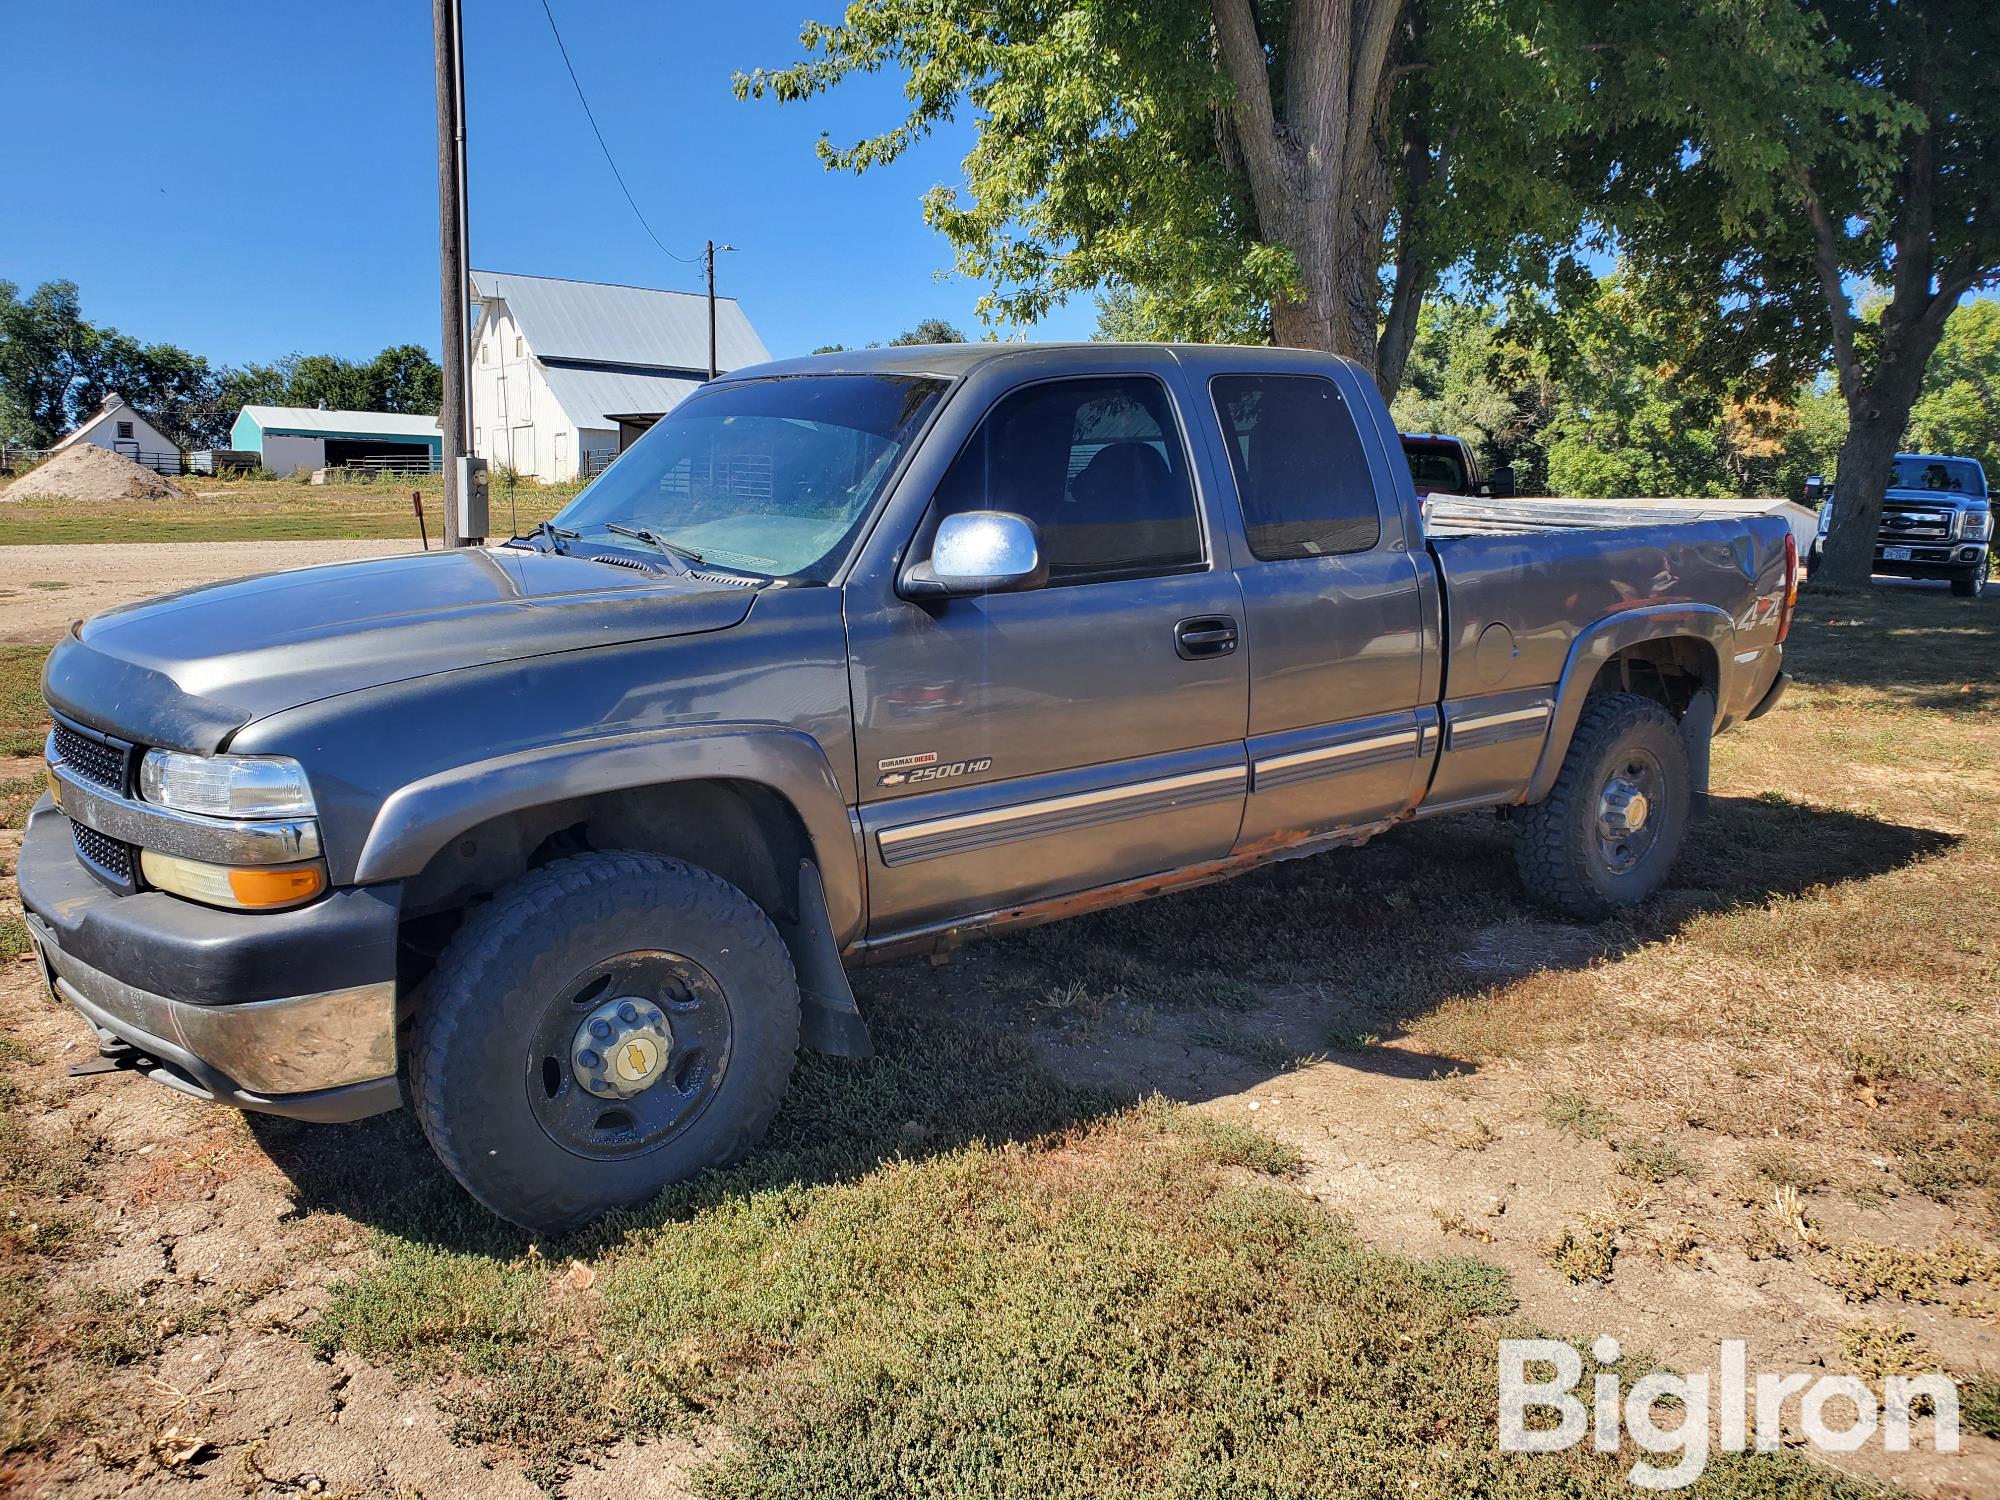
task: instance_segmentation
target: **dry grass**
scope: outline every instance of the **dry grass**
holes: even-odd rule
[[[552,1484],[611,1436],[725,1426],[735,1447],[702,1482],[712,1495],[942,1491],[981,1478],[1008,1492],[1626,1493],[1616,1467],[1590,1456],[1496,1467],[1491,1452],[1491,1351],[1511,1290],[1491,1264],[1391,1255],[1306,1198],[1296,1150],[1236,1124],[1060,1084],[1037,1066],[1021,1031],[964,1020],[944,976],[922,971],[924,1005],[864,998],[884,1054],[867,1063],[806,1059],[773,1139],[751,1159],[569,1245],[540,1248],[495,1225],[422,1161],[406,1122],[332,1140],[300,1180],[373,1229],[363,1273],[338,1287],[312,1339],[438,1382],[458,1432]],[[1298,1049],[1260,1033],[1272,995],[1310,993],[1328,1012],[1309,1046],[1369,1039],[1363,1054],[1484,1062],[1519,1085],[1506,1127],[1415,1132],[1497,1159],[1531,1126],[1624,1193],[1666,1203],[1660,1224],[1573,1209],[1555,1243],[1524,1248],[1576,1284],[1625,1279],[1627,1262],[1694,1266],[1712,1244],[1787,1257],[1856,1304],[1842,1351],[1852,1367],[1886,1374],[1931,1357],[1909,1327],[1965,1329],[1996,1292],[2000,953],[1989,908],[2000,866],[2000,609],[1905,591],[1811,606],[1791,656],[1802,683],[1782,711],[1717,746],[1719,801],[1672,891],[1620,922],[1585,931],[1550,922],[1517,894],[1504,827],[1480,818],[1411,827],[1373,847],[1000,941],[980,962],[994,1001],[1061,1035],[1200,1028],[1217,1046],[1279,1066]],[[15,1100],[0,1100],[0,1176],[37,1238],[0,1237],[0,1339],[10,1444],[34,1449],[90,1398],[89,1371],[143,1368],[164,1317],[200,1327],[232,1311],[193,1299],[137,1322],[131,1303],[71,1290],[90,1213],[92,1138],[43,1130]],[[1783,1457],[1712,1467],[1702,1494],[1835,1494],[1842,1482]],[[181,1206],[232,1170],[224,1146],[153,1171],[122,1163],[118,1190]],[[1863,1183],[1935,1229],[1867,1238],[1846,1221]],[[1486,1256],[1490,1220],[1440,1206],[1434,1226]],[[1967,1424],[2000,1431],[2000,1387],[1971,1385]],[[274,1252],[274,1270],[331,1257],[304,1236]],[[11,727],[38,742],[38,709],[21,698]]]
[[[439,479],[434,477],[385,479],[377,483],[311,487],[292,480],[185,481],[182,498],[153,501],[80,502],[34,499],[0,505],[0,546],[12,544],[327,539],[419,538],[410,496],[413,490],[423,492],[426,521],[434,544],[442,534],[443,500]],[[581,488],[574,484],[545,486],[523,481],[510,499],[505,485],[496,485],[492,497],[492,523],[507,529],[516,515],[524,528],[552,515]]]

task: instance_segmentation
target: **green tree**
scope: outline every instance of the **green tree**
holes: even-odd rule
[[[47,281],[24,299],[14,283],[0,280],[0,429],[10,442],[32,447],[49,447],[73,426],[71,395],[96,332],[82,318],[79,289],[72,281]]]
[[[807,58],[788,68],[737,75],[738,95],[806,100],[861,72],[902,71],[910,110],[894,128],[843,147],[822,136],[819,155],[831,169],[861,171],[889,162],[966,106],[980,123],[963,190],[935,188],[925,200],[926,217],[953,245],[959,270],[989,286],[980,308],[991,320],[1031,324],[1068,295],[1110,289],[1116,333],[1194,339],[1239,338],[1257,327],[1282,344],[1334,350],[1360,360],[1393,390],[1424,298],[1440,271],[1478,246],[1572,233],[1579,218],[1562,173],[1543,169],[1581,114],[1546,52],[1525,39],[1545,5],[1522,0],[1175,0],[1144,6],[1097,0],[1056,7],[1001,0],[854,0],[838,24],[809,23],[800,34]],[[1507,257],[1493,250],[1480,269],[1493,272]],[[1385,257],[1395,262],[1389,287],[1380,279]]]
[[[1981,460],[1991,483],[2000,484],[2000,301],[1981,299],[1962,304],[1952,313],[1927,370],[1923,392],[1913,406],[1903,445],[1909,451],[1970,455]]]
[[[73,281],[45,282],[24,300],[14,284],[0,281],[0,436],[27,446],[50,447],[115,392],[147,416],[164,434],[183,446],[208,446],[216,437],[218,378],[205,359],[167,343],[143,344],[113,329],[94,326],[82,314],[79,290]]]
[[[405,344],[384,349],[367,367],[377,405],[371,409],[394,413],[435,415],[440,409],[442,398],[442,368],[421,345]]]
[[[1678,352],[1685,366],[1716,386],[1789,393],[1830,359],[1848,419],[1839,460],[1841,502],[1819,577],[1837,587],[1866,580],[1890,465],[1952,311],[1969,291],[2000,280],[2000,117],[1989,76],[2000,47],[2000,8],[1985,0],[1738,0],[1692,7],[1670,0],[1640,0],[1616,8],[1616,36],[1607,25],[1597,90],[1606,129],[1574,166],[1606,185],[1607,215],[1622,228],[1648,297],[1683,334]],[[1870,321],[1856,303],[1857,283],[1887,289],[1878,320]]]
[[[915,327],[890,341],[891,347],[963,343],[967,341],[963,332],[944,318],[929,317],[919,321]]]

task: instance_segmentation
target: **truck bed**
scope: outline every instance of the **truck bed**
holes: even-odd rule
[[[1437,493],[1427,496],[1427,528],[1433,536],[1520,534],[1567,530],[1588,530],[1776,515],[1791,527],[1802,554],[1809,548],[1817,526],[1817,512],[1784,498],[1643,497],[1582,499],[1558,497],[1519,497],[1502,500]]]

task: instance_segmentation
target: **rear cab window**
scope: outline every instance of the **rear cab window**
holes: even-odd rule
[[[1003,396],[982,420],[941,481],[932,504],[932,521],[969,511],[992,510],[1018,513],[1038,526],[1053,588],[1198,570],[1207,563],[1188,455],[1165,386],[1150,376],[1060,379],[1029,385]]]
[[[1381,521],[1373,478],[1353,415],[1334,382],[1316,375],[1261,374],[1216,376],[1209,385],[1240,498],[1249,550],[1260,560],[1271,561],[1369,551],[1381,541]]]

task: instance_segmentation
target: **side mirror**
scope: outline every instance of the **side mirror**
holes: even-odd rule
[[[1510,499],[1516,497],[1517,487],[1515,473],[1510,465],[1503,465],[1492,473],[1486,483],[1486,492],[1492,499]]]
[[[912,599],[958,597],[1027,590],[1047,583],[1048,567],[1034,523],[1015,513],[998,511],[971,511],[945,517],[939,524],[929,558],[906,568],[899,584],[901,594]]]
[[[1811,476],[1805,479],[1803,487],[1803,504],[1816,505],[1822,498],[1825,486],[1823,476]]]

